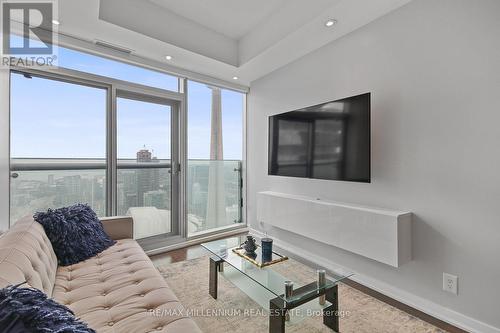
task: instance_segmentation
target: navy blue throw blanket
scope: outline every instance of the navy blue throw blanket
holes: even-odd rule
[[[50,209],[46,212],[39,212],[34,215],[34,219],[42,225],[48,238],[51,242],[55,253],[57,257],[59,265],[64,266],[72,265],[90,258],[96,255],[116,243],[105,232],[101,223],[96,214],[88,205],[82,204],[77,204],[72,206],[60,208],[54,210]]]
[[[93,333],[96,331],[90,328],[86,324],[75,317],[73,312],[69,308],[50,299],[40,290],[29,288],[21,288],[17,285],[0,289],[0,332],[5,333]]]

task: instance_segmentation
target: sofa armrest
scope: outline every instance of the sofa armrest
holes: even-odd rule
[[[105,231],[113,240],[126,239],[133,239],[133,221],[132,217],[126,216],[116,216],[114,217],[105,217],[100,219],[103,225]]]

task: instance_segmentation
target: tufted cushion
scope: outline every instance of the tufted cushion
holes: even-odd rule
[[[32,217],[43,226],[46,234],[51,242],[59,264],[65,266],[77,263],[92,257],[111,246],[115,243],[106,233],[100,220],[90,206],[85,204],[76,204],[71,206],[54,209],[49,209],[45,212],[38,212]]]
[[[7,232],[0,237],[0,289],[10,284],[15,285],[27,281],[27,284],[44,292],[48,295],[52,294],[56,274],[57,264],[57,260],[51,244],[44,231],[42,226],[34,221],[31,217],[27,217],[20,220]]]
[[[60,266],[57,270],[53,298],[73,310],[77,316],[99,332],[133,332],[137,333],[146,332],[201,332],[191,319],[187,318],[184,309],[148,257],[134,240],[124,239],[94,257],[79,263],[69,266]],[[162,315],[169,312],[169,315]]]

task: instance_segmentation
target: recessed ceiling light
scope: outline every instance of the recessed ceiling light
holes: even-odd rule
[[[337,20],[333,19],[330,19],[326,21],[325,24],[326,27],[331,27],[337,23]]]
[[[234,75],[233,80],[238,80],[239,79],[236,75],[235,77]]]
[[[53,21],[52,19],[52,23],[55,25],[60,25],[60,21],[54,19]]]
[[[172,56],[168,55],[164,57],[167,59],[165,60],[172,60]]]

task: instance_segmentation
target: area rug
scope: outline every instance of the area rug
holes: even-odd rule
[[[214,300],[208,293],[208,277],[209,257],[205,256],[195,259],[166,265],[162,265],[157,267],[160,272],[186,309],[187,313],[191,315],[203,332],[209,333],[213,332],[222,333],[230,332],[263,333],[268,332],[268,318],[264,310],[248,296],[223,277],[219,277],[218,299]],[[339,284],[340,322],[340,331],[344,333],[350,332],[355,333],[436,333],[445,331],[395,308],[344,284]],[[316,333],[333,331],[323,325],[321,315],[312,315],[295,324],[286,326],[286,332]],[[293,270],[293,276],[297,278],[297,283],[314,281],[315,271],[311,268],[291,259],[286,266],[288,273]]]

